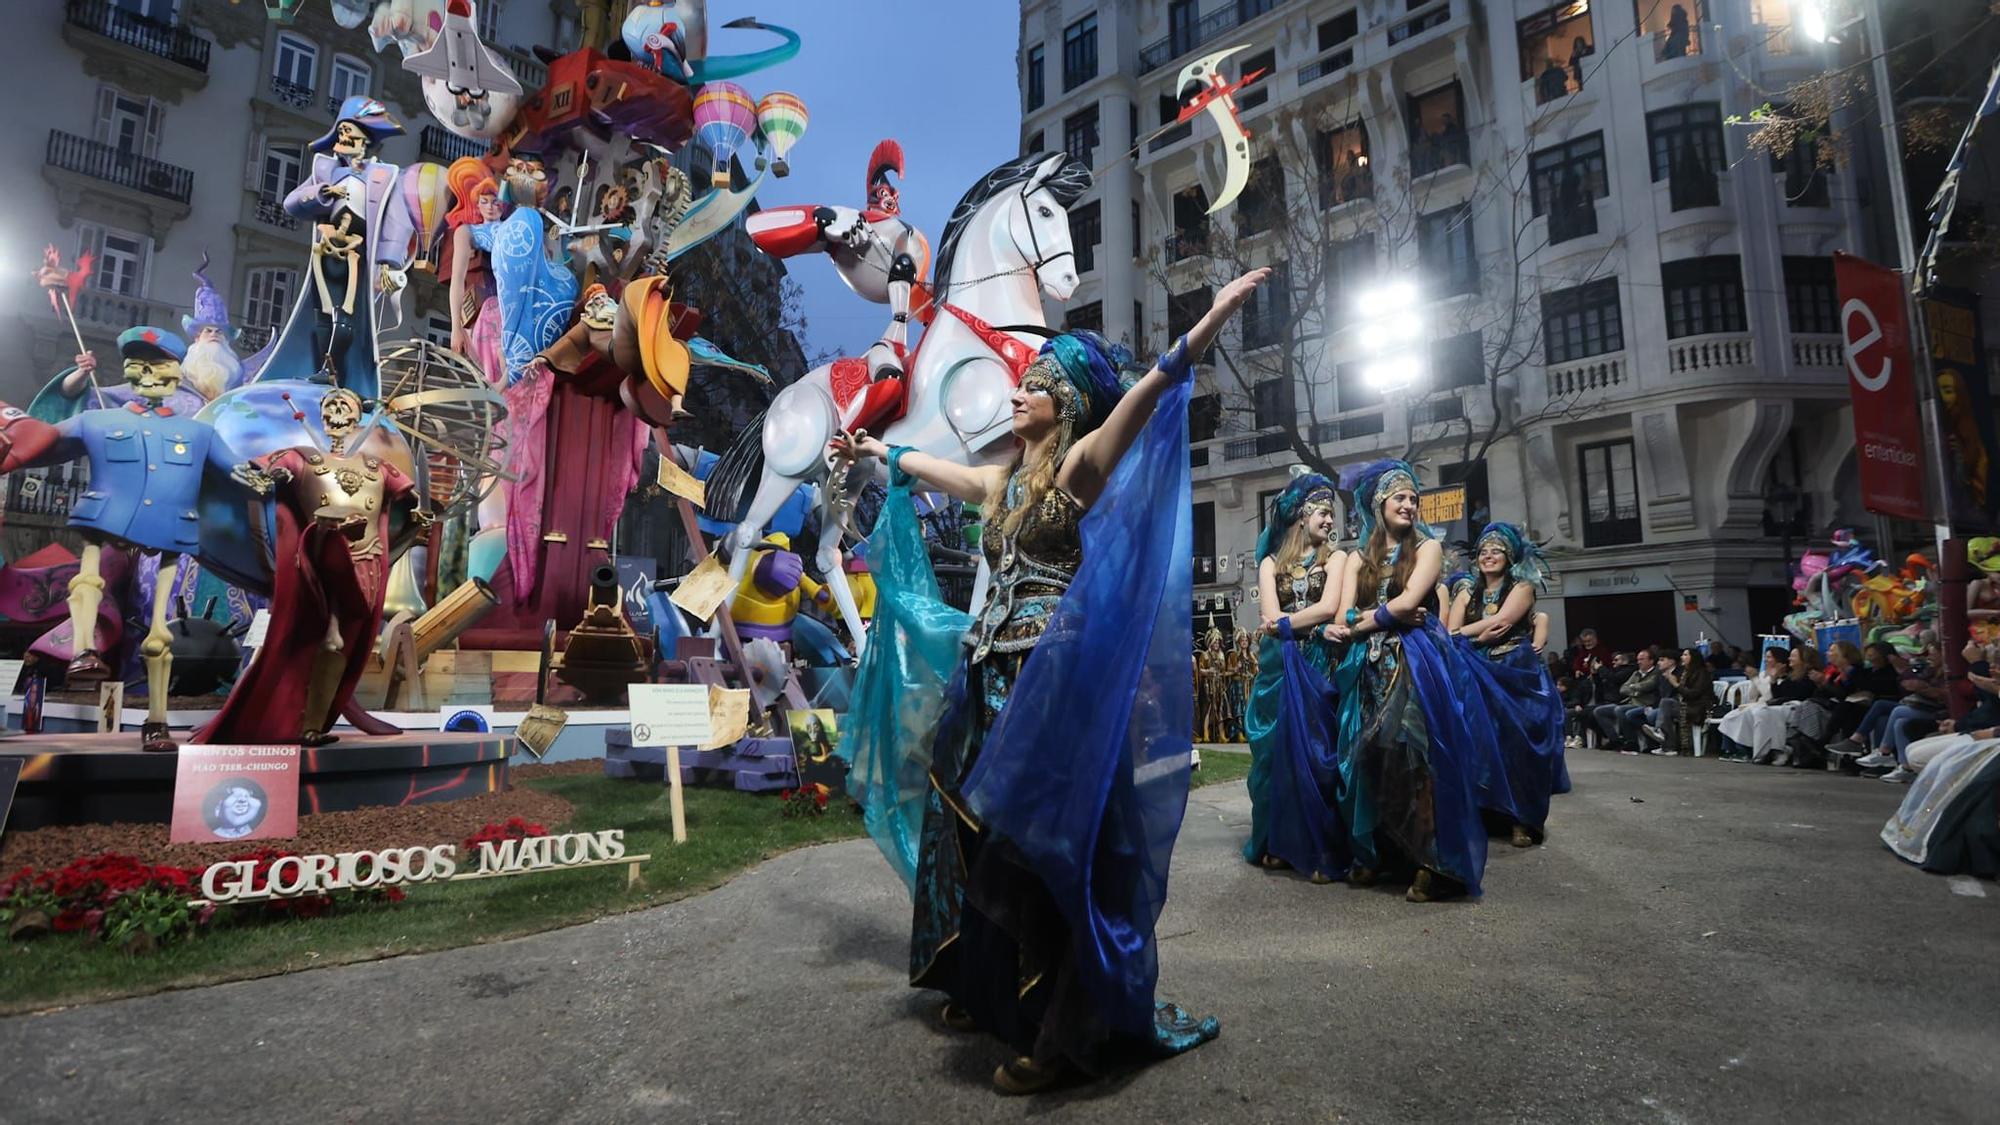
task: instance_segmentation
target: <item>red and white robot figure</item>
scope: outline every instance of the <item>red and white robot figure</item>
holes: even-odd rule
[[[928,239],[900,216],[898,179],[904,174],[904,155],[898,142],[886,139],[875,147],[868,162],[866,210],[829,206],[794,206],[769,209],[748,218],[747,229],[758,248],[775,257],[788,258],[809,252],[826,252],[842,280],[856,294],[873,303],[890,305],[891,321],[883,336],[860,357],[835,361],[834,383],[866,379],[866,390],[840,402],[841,429],[865,428],[875,432],[903,413],[909,325],[914,290],[928,272],[931,252]]]

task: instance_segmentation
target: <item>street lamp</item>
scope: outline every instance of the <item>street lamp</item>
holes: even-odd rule
[[[1388,281],[1364,290],[1355,299],[1357,343],[1365,355],[1362,377],[1367,386],[1384,394],[1405,389],[1417,383],[1422,374],[1420,358],[1413,346],[1425,328],[1418,287],[1409,281]]]

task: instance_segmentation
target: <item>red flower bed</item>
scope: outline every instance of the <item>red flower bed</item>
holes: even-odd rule
[[[463,855],[475,855],[482,843],[503,843],[510,840],[521,840],[533,837],[542,837],[550,834],[544,825],[513,816],[503,824],[489,822],[471,836],[465,839],[460,850]]]
[[[27,938],[50,932],[86,934],[133,952],[143,952],[172,939],[192,934],[212,923],[215,906],[190,904],[198,895],[202,869],[147,864],[128,855],[105,853],[80,859],[54,872],[25,868],[0,883],[0,926],[10,937]],[[328,894],[264,902],[264,915],[318,917],[332,908],[334,900]],[[253,892],[267,888],[272,863],[294,852],[267,848],[231,858],[256,863],[250,882]],[[359,893],[379,901],[400,902],[404,896],[399,887]]]

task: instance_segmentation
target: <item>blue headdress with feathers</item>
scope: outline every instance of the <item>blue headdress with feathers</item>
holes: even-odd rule
[[[1359,539],[1364,544],[1369,540],[1379,518],[1381,501],[1404,486],[1421,493],[1421,485],[1415,469],[1405,461],[1398,459],[1383,459],[1343,470],[1341,487],[1352,494],[1359,514]],[[1414,530],[1421,538],[1437,538],[1435,532],[1419,517],[1414,524]]]
[[[1275,554],[1285,533],[1310,507],[1324,506],[1331,510],[1337,498],[1335,483],[1321,474],[1306,474],[1295,479],[1278,495],[1273,504],[1273,514],[1267,521],[1258,541],[1256,557],[1260,560]]]
[[[1538,589],[1545,589],[1552,575],[1546,560],[1538,546],[1529,540],[1521,528],[1509,523],[1495,522],[1487,524],[1479,538],[1476,549],[1482,548],[1490,542],[1499,546],[1506,554],[1510,563],[1509,574],[1515,581],[1529,583]]]
[[[1048,341],[1039,352],[1067,381],[1074,392],[1071,408],[1074,436],[1080,436],[1102,424],[1139,374],[1130,351],[1095,332],[1083,330],[1065,333]]]

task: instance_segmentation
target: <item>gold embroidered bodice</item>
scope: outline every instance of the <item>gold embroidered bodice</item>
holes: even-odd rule
[[[1276,575],[1281,612],[1288,614],[1296,613],[1318,602],[1324,594],[1327,582],[1326,555],[1320,554],[1310,563],[1303,561],[1293,565],[1288,573],[1280,573]]]
[[[1060,488],[1051,489],[1027,516],[1013,536],[1003,538],[997,531],[1003,515],[988,526],[981,545],[993,574],[988,600],[970,634],[975,662],[983,660],[990,651],[1017,652],[1031,648],[1042,636],[1051,613],[1069,587],[1082,560],[1080,522],[1085,509]],[[1010,497],[1018,494],[1018,476],[1009,480]]]

